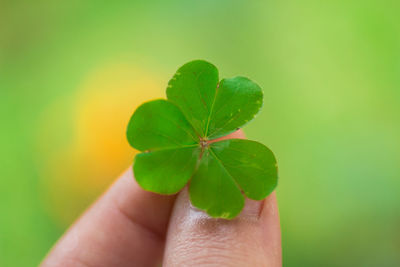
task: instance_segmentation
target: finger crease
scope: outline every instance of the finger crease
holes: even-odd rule
[[[165,234],[162,233],[158,231],[142,222],[138,221],[136,217],[131,215],[123,209],[120,205],[116,204],[117,209],[120,214],[124,217],[135,227],[137,227],[141,229],[145,232],[149,234],[152,238],[162,243],[165,241]]]

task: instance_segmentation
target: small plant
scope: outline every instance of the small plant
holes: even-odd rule
[[[262,107],[263,93],[258,85],[247,78],[239,76],[219,81],[218,69],[207,61],[196,60],[181,66],[169,82],[166,93],[168,101],[162,99],[143,103],[133,114],[127,127],[127,138],[131,146],[143,152],[136,155],[133,166],[134,175],[139,185],[145,190],[161,194],[176,194],[189,182],[190,200],[195,207],[205,211],[212,217],[231,219],[237,216],[243,208],[245,199],[243,193],[250,199],[262,200],[273,191],[277,184],[277,167],[274,155],[265,145],[254,141],[238,139],[218,141],[211,140],[228,135],[251,121]]]

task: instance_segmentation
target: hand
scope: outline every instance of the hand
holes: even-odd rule
[[[65,267],[140,266],[167,266],[281,266],[281,243],[279,219],[275,192],[262,201],[246,200],[245,208],[239,216],[233,220],[214,219],[202,212],[191,206],[186,188],[176,196],[162,196],[142,190],[135,181],[130,168],[111,187],[65,234],[58,242],[40,266],[47,267],[61,266]],[[243,133],[239,131],[224,138],[244,138]]]

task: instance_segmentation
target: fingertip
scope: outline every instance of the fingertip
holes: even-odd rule
[[[235,138],[244,139],[246,138],[244,133],[242,129],[238,129],[238,130],[234,132],[229,135],[228,135],[226,139],[233,139]]]
[[[242,129],[239,129],[234,132],[228,135],[212,140],[208,141],[211,143],[212,143],[224,140],[231,139],[244,139],[246,138],[244,133]]]

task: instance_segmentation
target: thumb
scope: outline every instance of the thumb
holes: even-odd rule
[[[184,189],[179,195],[176,201],[169,225],[163,266],[281,266],[281,240],[279,218],[275,192],[263,201],[255,201],[247,199],[242,213],[236,218],[232,220],[216,219],[193,207],[190,203],[188,190]],[[243,138],[243,132],[235,132],[229,138]]]

